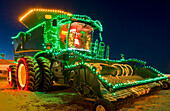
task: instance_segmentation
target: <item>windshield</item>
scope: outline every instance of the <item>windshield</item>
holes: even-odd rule
[[[71,48],[85,49],[88,50],[90,49],[92,36],[93,28],[91,26],[84,23],[78,22],[74,22],[71,24],[70,31],[70,32],[68,40],[68,47]],[[66,45],[66,41],[69,25],[70,24],[65,24],[61,26],[60,33],[60,40],[62,43],[60,44],[64,46]]]

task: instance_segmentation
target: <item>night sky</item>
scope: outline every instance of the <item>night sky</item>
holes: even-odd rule
[[[164,1],[146,0],[148,1],[140,0],[133,0],[135,1],[127,0],[81,0],[5,0],[1,0],[0,3],[0,53],[5,53],[7,59],[13,59],[13,55],[11,41],[12,43],[11,37],[17,35],[19,31],[26,31],[26,28],[20,23],[18,19],[27,11],[32,8],[41,8],[60,9],[71,13],[78,14],[86,15],[90,16],[94,20],[98,20],[102,23],[104,30],[102,35],[105,43],[110,46],[110,59],[120,59],[120,54],[124,54],[126,58],[135,58],[148,62],[146,64],[154,67],[164,73],[170,73],[170,3]]]

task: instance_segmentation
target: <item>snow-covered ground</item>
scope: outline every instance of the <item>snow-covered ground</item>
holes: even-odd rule
[[[122,111],[170,111],[170,90],[163,90],[156,92],[146,96],[144,96],[138,99],[138,101],[137,101],[133,104],[127,108],[123,108],[119,110]]]
[[[67,87],[59,86],[54,87],[53,91],[47,93],[39,92],[35,92],[23,91],[15,90],[10,87],[7,86],[7,83],[5,79],[1,77],[0,80],[0,111],[92,111],[93,109],[93,104],[95,104],[91,102],[86,100],[73,91],[72,89]],[[163,90],[147,95],[140,98],[133,104],[132,105],[125,108],[119,109],[122,111],[170,111],[170,90]]]
[[[10,87],[7,86],[7,84],[6,80],[2,79],[0,79],[0,111],[91,111],[93,107],[93,103],[90,102],[86,100],[73,91],[72,89],[67,87],[59,86],[54,87],[53,91],[47,92],[49,93],[39,92],[20,91],[16,89],[15,90]]]

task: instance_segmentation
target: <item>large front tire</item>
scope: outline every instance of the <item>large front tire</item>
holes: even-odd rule
[[[27,57],[20,58],[18,61],[16,76],[17,89],[18,88],[20,90],[33,91],[37,91],[40,85],[40,73],[34,73],[36,72],[35,69],[37,69],[39,67],[37,63],[34,58],[26,56]]]
[[[40,67],[40,72],[42,76],[42,84],[41,82],[42,89],[39,89],[45,91],[46,92],[50,90],[52,86],[53,82],[53,75],[50,69],[51,62],[50,61],[50,60],[44,57],[39,57],[36,59]]]

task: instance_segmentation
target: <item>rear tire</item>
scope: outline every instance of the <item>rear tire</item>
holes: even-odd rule
[[[21,58],[19,59],[18,62],[16,73],[16,78],[17,88],[20,90],[33,91],[37,91],[40,85],[40,73],[35,73],[35,68],[39,66],[38,65],[34,58],[26,56],[27,57]]]
[[[40,72],[42,76],[42,82],[41,83],[42,89],[39,89],[45,91],[46,92],[50,90],[52,86],[53,82],[53,75],[50,69],[51,62],[50,61],[50,60],[44,57],[39,57],[38,56],[37,61],[40,67]]]
[[[7,70],[7,76],[8,86],[15,87],[16,87],[16,82],[15,78],[16,66],[14,65],[12,65],[8,67]]]
[[[97,101],[96,102],[94,106],[94,109],[92,110],[97,111],[115,111],[115,106],[114,108],[113,102],[112,104],[109,100],[105,99],[100,99]]]
[[[162,83],[162,87],[161,85],[162,89],[167,90],[170,88],[170,83],[167,81],[163,81]]]

